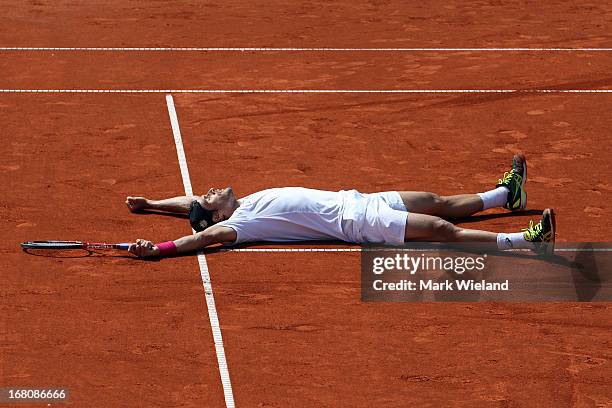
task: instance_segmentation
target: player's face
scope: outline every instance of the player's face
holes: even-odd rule
[[[220,210],[225,208],[235,200],[235,196],[231,187],[228,187],[224,189],[215,188],[211,188],[203,197],[204,203],[205,208],[212,210]]]

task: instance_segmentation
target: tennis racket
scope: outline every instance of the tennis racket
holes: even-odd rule
[[[80,249],[89,251],[90,250],[127,250],[131,244],[129,243],[112,243],[90,242],[72,241],[50,240],[40,240],[36,241],[29,241],[21,243],[22,250],[71,250]]]

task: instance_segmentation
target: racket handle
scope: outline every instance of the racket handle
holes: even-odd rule
[[[117,243],[117,248],[121,250],[128,250],[128,249],[131,244],[132,243],[119,243],[118,245]]]

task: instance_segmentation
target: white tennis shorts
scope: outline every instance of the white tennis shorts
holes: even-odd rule
[[[407,218],[407,210],[398,192],[394,191],[366,194],[354,190],[344,191],[344,207],[342,219],[342,229],[351,242],[362,243],[378,243],[392,245],[402,245],[404,241]]]

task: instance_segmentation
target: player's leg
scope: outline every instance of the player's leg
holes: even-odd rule
[[[546,209],[540,222],[536,224],[531,223],[523,232],[509,233],[495,233],[486,231],[462,228],[455,225],[439,217],[423,214],[407,213],[404,241],[462,242],[477,242],[495,244],[498,249],[502,250],[515,248],[520,249],[532,249],[538,252],[553,254],[555,239],[555,223],[554,214],[551,209]]]
[[[125,202],[129,210],[133,212],[145,210],[153,210],[160,211],[183,214],[188,214],[189,212],[190,206],[193,201],[201,198],[197,196],[181,196],[158,200],[153,200],[142,197],[136,197],[128,196]]]
[[[447,242],[484,242],[497,243],[497,234],[492,232],[462,228],[455,225],[437,216],[409,212],[407,215],[407,220],[405,232],[405,241],[424,241]]]
[[[467,194],[448,196],[441,196],[434,193],[427,192],[407,191],[400,191],[399,193],[406,208],[409,212],[429,215],[433,215],[444,218],[458,218],[468,216],[483,210],[483,199],[477,194]],[[505,197],[503,202],[505,204]]]
[[[494,189],[483,193],[446,196],[440,196],[433,193],[425,192],[403,191],[399,192],[405,207],[410,212],[432,215],[444,218],[457,218],[469,216],[477,212],[491,208],[500,207],[505,207],[513,211],[524,209],[526,205],[526,195],[525,188],[527,164],[523,154],[515,154],[513,158],[512,169],[504,174]]]

